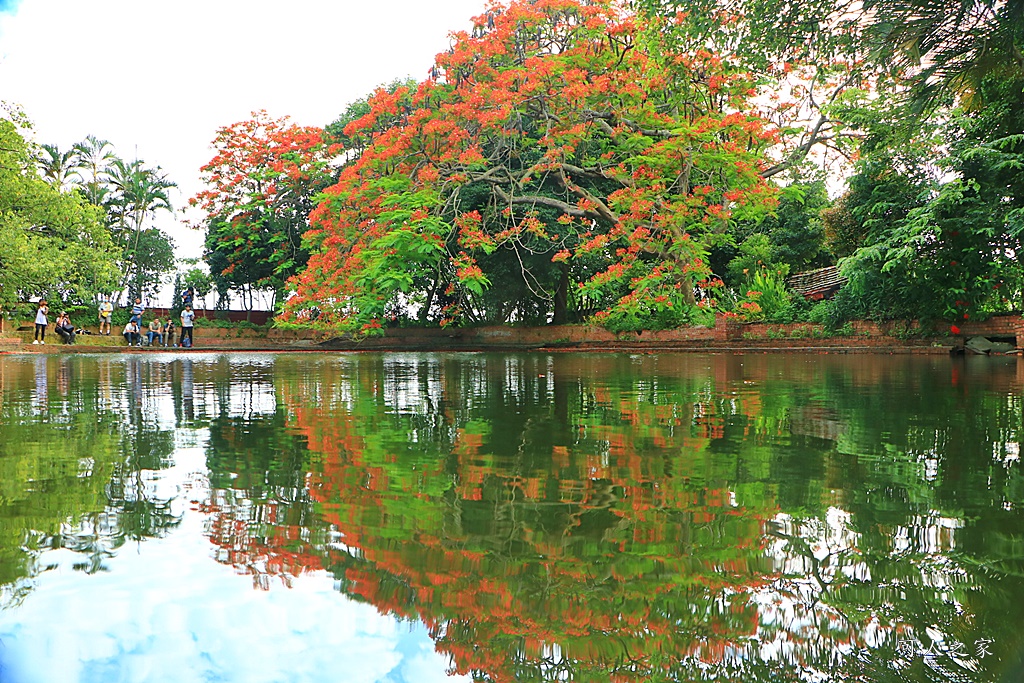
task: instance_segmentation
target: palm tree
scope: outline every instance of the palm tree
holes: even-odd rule
[[[126,162],[120,159],[114,159],[106,173],[110,190],[107,203],[111,227],[115,239],[123,249],[122,265],[123,277],[120,289],[122,294],[134,275],[137,281],[142,273],[138,262],[139,245],[146,219],[153,216],[160,210],[173,211],[168,192],[176,186],[159,167],[147,168],[140,161]]]
[[[895,66],[921,68],[916,77],[914,92],[918,104],[933,104],[944,95],[958,96],[965,105],[976,108],[981,105],[978,85],[988,76],[1011,78],[1024,76],[1024,0],[865,0],[864,7],[871,21],[869,35],[881,60]]]
[[[82,141],[74,145],[73,149],[75,156],[76,168],[86,172],[83,177],[85,194],[88,200],[95,205],[102,205],[105,197],[109,190],[105,186],[105,178],[113,162],[117,159],[111,143],[90,134]]]
[[[44,178],[60,191],[66,191],[75,186],[78,179],[76,158],[74,150],[61,152],[56,145],[43,144],[35,157],[37,167]]]

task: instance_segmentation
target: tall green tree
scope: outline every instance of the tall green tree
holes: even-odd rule
[[[0,308],[37,296],[77,303],[89,301],[95,292],[109,290],[116,282],[116,249],[103,222],[101,210],[90,205],[78,194],[61,192],[59,187],[40,178],[29,144],[17,119],[0,118]]]
[[[110,190],[107,176],[113,163],[117,158],[113,146],[109,141],[101,139],[94,135],[90,134],[82,141],[74,145],[75,164],[82,178],[82,189],[91,203],[98,205],[103,205],[106,197]]]
[[[869,133],[848,192],[825,216],[832,240],[853,252],[843,265],[850,282],[838,302],[847,317],[916,317],[948,321],[952,325],[1012,309],[1024,302],[1024,269],[1021,219],[1024,207],[1024,77],[1013,80],[991,76],[980,81],[978,94],[987,104],[981,110],[965,99],[960,107],[943,110],[917,124],[918,136],[909,140],[901,123],[893,124],[885,115],[864,122]]]

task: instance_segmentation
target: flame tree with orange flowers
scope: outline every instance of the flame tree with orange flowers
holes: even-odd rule
[[[332,150],[321,128],[292,124],[287,117],[273,119],[264,110],[251,114],[253,118],[220,128],[212,144],[217,154],[201,169],[206,188],[190,200],[190,205],[201,209],[206,214],[197,226],[206,229],[206,260],[222,297],[232,288],[250,303],[254,290],[271,290],[277,297],[283,290],[285,281],[305,265],[308,255],[301,245],[302,234],[308,229],[308,216],[315,203],[315,196],[330,181],[329,162]]]
[[[445,325],[468,322],[563,321],[590,311],[612,329],[662,328],[706,319],[716,282],[708,266],[707,252],[733,220],[758,218],[774,206],[773,190],[760,175],[767,166],[764,152],[779,141],[779,131],[748,109],[754,85],[737,63],[703,49],[677,50],[661,39],[664,19],[624,15],[608,0],[544,0],[493,6],[475,21],[473,33],[457,33],[451,50],[438,56],[430,78],[413,89],[380,90],[369,101],[369,112],[344,128],[347,137],[369,140],[358,159],[346,167],[310,217],[308,266],[289,282],[297,293],[286,305],[286,318],[316,307],[321,324],[352,332],[373,333],[397,303],[420,318]]]

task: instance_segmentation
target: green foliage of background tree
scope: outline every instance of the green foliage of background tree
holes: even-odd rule
[[[913,70],[912,93],[918,108],[931,106],[950,94],[958,95],[967,108],[979,109],[990,101],[981,83],[988,78],[1014,81],[1024,76],[1024,2],[1020,0],[865,0],[863,9],[871,19],[867,35],[879,61],[893,67]]]
[[[917,123],[919,134],[911,141],[905,135],[905,128],[879,111],[863,120],[869,133],[857,166],[859,173],[849,180],[849,192],[824,214],[838,253],[853,251],[843,267],[850,281],[836,302],[845,317],[917,317],[956,323],[1010,310],[1022,302],[1021,230],[1018,222],[1024,203],[1024,93],[1024,78],[1013,81],[992,77],[980,81],[978,93],[988,104],[978,111],[969,103]]]
[[[129,287],[129,300],[139,297],[146,299],[158,294],[166,277],[172,274],[175,260],[173,242],[167,235],[157,228],[147,228],[137,233],[133,249],[133,263],[134,275]]]
[[[169,192],[175,186],[158,167],[151,169],[138,160],[129,162],[117,157],[110,142],[91,135],[64,152],[51,145],[42,145],[35,155],[37,166],[42,177],[63,192],[78,192],[90,203],[104,209],[106,226],[120,251],[117,264],[123,274],[115,296],[132,298],[154,293],[161,287],[160,277],[173,263],[173,243],[167,235],[157,228],[144,226],[160,211],[172,211]]]
[[[784,277],[788,274],[800,272],[830,264],[833,258],[825,245],[826,235],[821,213],[829,204],[824,181],[789,184],[780,190],[778,206],[770,215],[759,221],[750,221],[738,224],[729,232],[734,241],[714,248],[710,254],[713,272],[720,273],[728,286],[741,289],[747,288],[757,272],[772,272]]]
[[[112,165],[117,158],[111,143],[90,134],[82,141],[73,146],[76,157],[76,167],[81,178],[81,188],[90,202],[98,206],[103,206],[110,189],[107,184],[108,176]]]
[[[194,291],[197,298],[204,301],[206,296],[208,296],[214,287],[214,282],[210,274],[198,267],[192,267],[185,272],[182,278],[183,289],[191,287]],[[201,305],[205,308],[205,302]]]
[[[101,210],[90,205],[76,192],[63,192],[38,176],[31,148],[22,133],[21,117],[0,118],[0,308],[40,296],[72,303],[89,302],[95,292],[109,290],[116,282],[116,249],[103,222]]]
[[[1024,73],[1015,79],[992,77],[984,79],[979,85],[978,94],[987,103],[983,109],[966,111],[956,121],[958,129],[952,137],[958,171],[964,179],[978,183],[981,193],[992,206],[994,213],[1005,215],[1006,229],[1011,238],[1020,238],[1024,232]],[[1024,253],[1017,251],[1018,258],[1024,258]]]
[[[76,154],[73,149],[62,151],[55,145],[47,144],[42,144],[35,153],[35,158],[38,169],[43,178],[61,192],[68,191],[74,187],[79,179],[77,172],[78,166]]]

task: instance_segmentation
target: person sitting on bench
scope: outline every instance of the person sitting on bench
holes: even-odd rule
[[[172,317],[168,317],[166,322],[162,331],[164,336],[163,341],[164,347],[175,346],[175,324]]]
[[[71,322],[67,312],[62,312],[55,322],[55,329],[58,334],[66,344],[73,344],[75,340],[76,330],[74,326]]]
[[[148,334],[147,332],[149,346],[153,346],[154,339],[157,339],[163,345],[163,337],[162,326],[159,318],[156,318],[148,324]]]
[[[130,320],[123,330],[123,335],[129,346],[141,346],[141,336],[138,323],[133,320]]]

